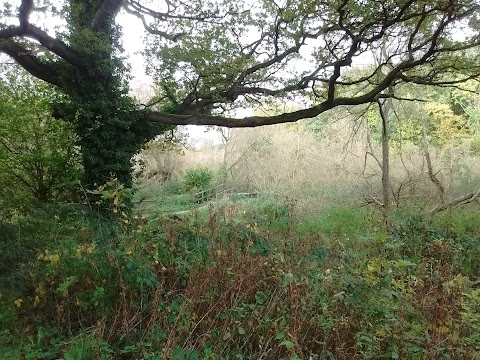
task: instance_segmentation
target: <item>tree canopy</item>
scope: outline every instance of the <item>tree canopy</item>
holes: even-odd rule
[[[426,1],[404,0],[312,0],[282,1],[266,0],[240,2],[228,0],[195,1],[167,0],[163,2],[124,0],[51,1],[3,1],[0,25],[0,50],[34,76],[54,85],[64,93],[64,101],[55,104],[55,116],[64,118],[75,126],[82,152],[86,184],[102,183],[109,174],[115,174],[125,183],[131,183],[130,157],[148,140],[172,126],[189,124],[249,127],[289,122],[313,117],[338,106],[363,104],[394,96],[388,89],[401,82],[425,85],[454,86],[480,75],[479,52],[474,48],[480,44],[480,4],[475,0],[434,0]],[[161,94],[153,107],[137,105],[127,94],[128,66],[122,55],[120,33],[133,30],[127,27],[121,29],[115,19],[122,10],[141,19],[148,35],[144,53]],[[273,116],[231,117],[229,110],[236,106],[271,100],[286,101],[299,98],[305,106],[298,110]],[[371,51],[389,54],[354,78],[345,75],[351,67],[371,62]]]

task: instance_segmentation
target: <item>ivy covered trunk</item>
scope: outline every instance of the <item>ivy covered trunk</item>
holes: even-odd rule
[[[96,112],[89,115],[83,115],[83,119],[78,119],[77,130],[80,139],[79,142],[81,149],[84,168],[84,183],[90,186],[103,184],[110,177],[116,177],[120,181],[127,186],[131,186],[132,180],[132,173],[130,159],[138,150],[141,145],[142,145],[137,134],[133,133],[129,127],[129,115],[125,110],[115,113],[104,110]],[[86,122],[91,126],[84,126]]]
[[[147,113],[135,106],[128,97],[124,96],[117,88],[112,88],[102,91],[86,84],[69,96],[70,100],[63,111],[63,117],[74,123],[79,140],[78,144],[81,151],[84,169],[84,185],[89,189],[105,183],[110,178],[115,177],[126,186],[130,187],[132,183],[132,168],[131,159],[148,140],[165,130],[167,126],[149,123],[146,119]]]
[[[147,122],[147,111],[138,108],[128,94],[128,88],[125,80],[127,72],[121,58],[116,55],[119,51],[119,32],[112,18],[107,17],[95,28],[90,25],[95,22],[95,16],[103,1],[93,0],[87,3],[83,1],[75,1],[70,14],[72,27],[70,43],[83,63],[80,67],[65,66],[61,77],[66,98],[65,102],[59,106],[61,116],[74,124],[78,136],[84,170],[84,185],[88,190],[103,184],[110,178],[115,177],[126,186],[132,186],[132,158],[146,142],[165,130],[168,126]]]
[[[69,96],[73,101],[67,106],[66,115],[74,123],[79,140],[84,169],[84,184],[89,188],[105,183],[108,178],[115,177],[128,187],[132,184],[132,175],[131,158],[150,137],[155,135],[148,133],[148,127],[139,110],[137,110],[127,97],[123,97],[113,89],[102,91],[86,84]]]

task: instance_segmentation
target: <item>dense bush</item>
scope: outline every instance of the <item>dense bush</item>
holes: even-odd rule
[[[50,102],[60,96],[52,87],[33,80],[25,75],[19,75],[3,74],[0,79],[0,215],[9,216],[17,210],[24,211],[26,207],[39,201],[44,202],[51,202],[70,201],[77,198],[82,170],[80,163],[79,149],[75,144],[77,139],[74,133],[73,126],[60,119],[54,119],[51,114]]]
[[[194,189],[199,191],[207,189],[211,184],[213,177],[213,173],[210,169],[206,168],[196,168],[194,169],[189,169],[184,176],[184,184],[187,191]]]

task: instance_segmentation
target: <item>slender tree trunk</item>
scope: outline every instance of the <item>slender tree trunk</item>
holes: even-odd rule
[[[231,172],[231,168],[228,167],[228,163],[230,147],[229,147],[232,136],[231,130],[227,128],[219,128],[219,132],[220,132],[222,138],[222,142],[224,146],[223,156],[222,171],[222,185],[223,189],[221,190],[225,191],[226,189],[227,180],[229,172]]]
[[[423,118],[422,123],[422,138],[424,155],[426,160],[427,166],[427,170],[430,180],[434,183],[437,188],[439,194],[441,205],[445,205],[445,189],[444,187],[434,172],[430,155],[429,150],[428,139],[426,125],[425,118]]]
[[[382,183],[383,205],[383,210],[382,212],[385,228],[388,234],[392,234],[391,219],[390,221],[391,207],[391,197],[390,174],[390,164],[389,139],[390,141],[389,132],[389,117],[392,106],[392,99],[384,99],[383,103],[379,100],[378,104],[382,122]],[[394,90],[389,88],[389,91]]]
[[[391,215],[391,207],[392,203],[391,196],[390,171],[390,155],[389,140],[390,142],[389,126],[390,114],[393,107],[393,100],[388,97],[382,99],[377,99],[377,103],[379,107],[379,111],[382,123],[382,183],[383,205],[382,213],[384,222],[385,229],[388,234],[392,234]],[[379,53],[374,54],[375,62],[380,66],[384,63],[390,70],[394,67],[389,61],[390,57],[386,42],[383,40]],[[389,95],[394,95],[394,85],[390,85],[382,94]]]

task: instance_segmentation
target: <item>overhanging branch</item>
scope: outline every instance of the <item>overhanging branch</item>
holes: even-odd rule
[[[130,11],[134,11],[140,14],[146,15],[160,21],[165,21],[170,19],[199,21],[200,22],[206,21],[209,19],[218,19],[223,18],[223,16],[212,12],[208,14],[185,15],[180,13],[174,13],[178,6],[173,6],[172,3],[167,1],[168,9],[166,12],[155,11],[139,3],[139,1],[129,0],[125,0],[124,3],[124,7],[126,10],[129,6],[131,7]],[[188,4],[188,2],[183,2],[182,5]]]
[[[323,112],[327,111],[330,108],[325,102],[317,106],[292,112],[274,116],[256,116],[241,118],[234,118],[211,115],[194,114],[190,115],[180,115],[157,112],[151,112],[148,117],[149,121],[172,125],[214,125],[232,128],[251,127],[270,125],[293,122],[303,119],[312,118]]]
[[[20,5],[19,11],[19,15],[20,27],[26,29],[29,23],[29,18],[31,11],[33,7],[33,0],[22,0],[21,7]]]

